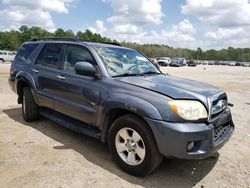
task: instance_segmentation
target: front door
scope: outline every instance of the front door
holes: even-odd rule
[[[57,96],[55,102],[55,110],[62,113],[92,125],[95,125],[95,118],[97,111],[97,104],[99,100],[100,90],[100,85],[99,80],[92,77],[76,75],[74,69],[75,63],[82,61],[86,61],[95,64],[95,60],[88,49],[82,46],[76,45],[66,45],[64,60],[62,61],[61,70],[60,74],[56,75],[57,77],[57,82],[60,82],[60,84],[57,84],[55,88]]]

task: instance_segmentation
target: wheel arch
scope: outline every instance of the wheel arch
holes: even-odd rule
[[[157,110],[153,105],[148,102],[138,98],[133,98],[133,100],[126,99],[126,101],[130,101],[130,103],[125,103],[120,101],[116,101],[116,102],[112,101],[110,105],[110,103],[104,104],[104,110],[100,113],[102,118],[101,119],[99,123],[99,125],[101,128],[101,141],[103,142],[107,142],[108,138],[108,134],[111,126],[114,121],[118,118],[125,115],[130,114],[131,114],[142,120],[148,127],[155,139],[155,137],[154,133],[152,129],[145,119],[146,118],[159,119],[160,121],[161,117],[161,116]]]
[[[18,97],[18,104],[21,104],[22,102],[23,88],[26,87],[30,87],[32,89],[32,93],[36,103],[37,103],[37,101],[36,96],[35,96],[33,91],[35,88],[34,89],[34,84],[32,84],[33,80],[33,78],[31,78],[27,77],[27,74],[20,73],[16,75],[16,82],[15,87]]]
[[[98,116],[97,125],[101,130],[102,136],[101,134],[101,138],[102,142],[107,142],[107,137],[109,130],[109,129],[114,121],[114,120],[123,115],[129,114],[133,114],[141,119],[148,125],[144,118],[148,118],[161,120],[162,119],[160,114],[156,108],[150,103],[149,102],[137,97],[128,95],[119,94],[114,97],[107,97],[109,98],[103,102],[101,109],[103,110],[99,110]],[[151,127],[150,130],[152,131]]]
[[[134,116],[144,122],[147,126],[151,132],[155,141],[154,133],[152,129],[145,119],[143,117],[136,113],[125,109],[119,108],[115,108],[113,109],[112,109],[108,112],[107,117],[105,120],[105,125],[103,126],[101,138],[102,142],[106,142],[105,143],[108,141],[108,137],[109,131],[113,122],[120,117],[124,116],[125,115],[130,115]]]

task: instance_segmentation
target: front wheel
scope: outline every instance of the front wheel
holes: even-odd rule
[[[129,173],[136,176],[144,176],[152,172],[156,168],[158,167],[162,160],[162,156],[159,153],[152,133],[146,123],[139,118],[135,116],[131,115],[126,115],[119,118],[113,123],[111,128],[109,132],[109,147],[112,153],[114,159],[120,168]]]

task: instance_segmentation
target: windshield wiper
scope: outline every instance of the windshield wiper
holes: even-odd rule
[[[142,73],[142,75],[146,75],[159,74],[163,74],[158,72],[153,71],[150,71]]]
[[[133,76],[137,76],[142,74],[135,74],[125,73],[120,75],[115,75],[111,77],[120,77]]]
[[[119,75],[115,75],[111,77],[119,77],[134,76],[141,76],[148,75],[159,74],[163,74],[161,73],[160,73],[152,71],[148,71],[148,72],[136,74],[130,73],[126,73]]]

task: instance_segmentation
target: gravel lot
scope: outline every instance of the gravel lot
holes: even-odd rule
[[[233,117],[236,127],[234,134],[229,142],[213,157],[203,160],[164,160],[163,164],[150,176],[143,178],[138,178],[130,176],[119,169],[114,163],[109,154],[107,146],[87,136],[76,133],[57,124],[47,119],[43,118],[34,123],[27,123],[23,121],[21,114],[21,108],[16,102],[17,97],[9,88],[7,81],[9,69],[9,65],[1,63],[0,68],[0,187],[94,187],[187,187],[236,187],[245,188],[250,187],[250,116],[248,113],[250,110],[250,68],[241,67],[207,66],[172,68],[167,67],[162,69],[163,71],[173,75],[205,82],[216,86],[226,91],[228,95],[230,102],[234,104],[232,111]]]

